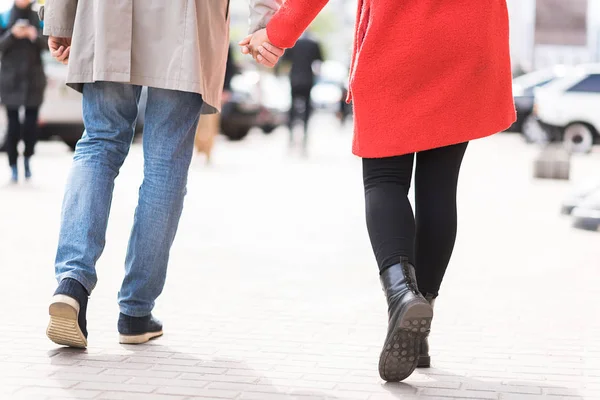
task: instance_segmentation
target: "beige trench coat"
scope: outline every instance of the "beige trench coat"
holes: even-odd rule
[[[220,109],[229,39],[229,0],[47,0],[41,13],[44,23],[44,35],[73,38],[69,62],[67,82],[71,87],[81,91],[83,83],[98,81],[122,82],[145,86],[199,93],[205,101],[204,113],[212,113]],[[265,0],[250,0],[257,23],[262,23],[272,15],[273,11],[261,3]]]

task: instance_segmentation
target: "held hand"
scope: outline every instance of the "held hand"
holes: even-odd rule
[[[261,64],[271,68],[276,65],[280,57],[284,55],[284,50],[271,44],[268,37],[266,29],[262,29],[248,36],[238,44],[241,46],[242,53],[247,54],[251,53],[254,59]]]
[[[48,40],[48,44],[50,52],[53,58],[65,65],[68,64],[71,46],[71,38],[65,38],[50,36]]]
[[[15,38],[19,39],[23,39],[28,37],[28,29],[27,27],[14,25],[11,29],[11,33]]]
[[[27,29],[27,36],[33,43],[38,37],[38,31],[35,27],[31,26],[30,25]]]

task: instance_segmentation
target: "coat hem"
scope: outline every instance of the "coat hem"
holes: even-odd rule
[[[486,138],[504,131],[510,127],[514,122],[515,118],[507,118],[505,122],[492,125],[480,130],[480,132],[486,132],[484,133],[459,136],[455,136],[450,140],[439,141],[438,143],[432,143],[428,145],[419,146],[415,146],[412,148],[396,146],[388,146],[388,148],[384,150],[365,150],[359,146],[353,144],[352,153],[356,156],[362,158],[381,158],[392,157],[421,152],[454,145],[475,140]]]
[[[101,81],[117,82],[127,84],[152,87],[162,89],[196,93],[202,96],[204,103],[202,109],[202,114],[212,114],[220,112],[220,102],[212,98],[205,98],[204,96],[201,82],[178,79],[160,78],[109,71],[102,71],[95,73],[82,73],[78,74],[70,73],[67,83],[68,86],[80,92],[83,90],[83,84]]]

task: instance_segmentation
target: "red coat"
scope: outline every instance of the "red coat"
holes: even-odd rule
[[[505,0],[359,0],[353,58],[350,74],[350,87],[349,100],[353,100],[355,112],[355,129],[353,152],[360,157],[375,158],[400,155],[455,144],[491,135],[509,127],[515,120],[509,47],[508,11]],[[271,42],[278,47],[290,48],[326,4],[328,0],[287,0],[268,24],[267,33]]]

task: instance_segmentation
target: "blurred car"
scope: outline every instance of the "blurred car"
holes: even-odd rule
[[[285,85],[269,74],[260,75],[256,72],[251,71],[235,77],[231,96],[223,106],[221,117],[221,128],[222,134],[232,140],[242,140],[253,127],[258,127],[268,134],[287,121],[287,111],[289,107],[288,93],[285,89]],[[58,138],[74,149],[84,130],[82,113],[81,94],[65,86],[67,67],[55,61],[46,55],[45,67],[48,78],[48,84],[45,95],[45,100],[40,110],[40,119],[39,140]],[[140,99],[138,120],[136,126],[136,134],[141,134],[144,125],[147,96],[147,88],[143,88]],[[6,116],[3,108],[0,112],[0,149],[4,146],[6,130]]]
[[[241,140],[246,137],[252,127],[260,127],[264,133],[268,134],[274,131],[277,127],[286,123],[290,103],[289,94],[284,83],[271,74],[250,70],[234,76],[231,83],[232,91],[230,99],[223,106],[221,116],[221,133],[229,139],[234,141]]]
[[[562,141],[570,152],[586,153],[591,151],[594,144],[600,142],[600,64],[588,64],[579,66],[566,76],[535,90],[535,100],[534,111],[542,126],[549,136],[550,141]]]
[[[77,142],[82,136],[84,129],[82,111],[82,95],[76,91],[66,86],[67,66],[63,65],[52,58],[48,53],[44,53],[44,64],[48,82],[45,92],[44,102],[40,108],[38,140],[48,140],[54,138],[59,138],[73,150]]]
[[[266,134],[270,134],[278,127],[287,124],[289,116],[289,110],[291,106],[291,101],[289,80],[275,77],[273,74],[262,74],[259,83],[261,109],[255,122],[256,126],[260,128]]]
[[[573,223],[575,227],[583,229],[597,231],[600,227],[600,189],[598,189],[590,194],[579,204],[575,208],[572,213],[574,219]]]
[[[534,99],[534,92],[536,88],[542,87],[566,75],[569,69],[565,66],[556,66],[554,67],[529,73],[518,77],[513,80],[513,93],[517,115],[517,120],[507,131],[521,132],[526,140],[531,143],[545,140],[545,133],[539,125],[537,118],[533,115]]]

